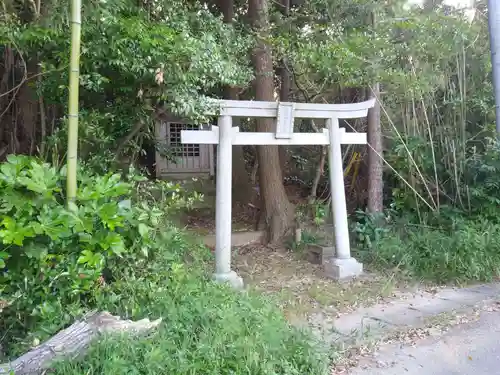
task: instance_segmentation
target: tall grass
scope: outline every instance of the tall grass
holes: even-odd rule
[[[236,292],[228,287],[214,283],[207,278],[199,264],[193,263],[184,265],[177,263],[172,266],[171,254],[178,251],[179,245],[186,250],[186,244],[183,239],[177,239],[156,262],[141,270],[123,269],[122,278],[106,287],[98,297],[100,309],[111,311],[122,316],[137,319],[144,317],[163,317],[163,322],[159,330],[151,336],[138,340],[126,336],[113,338],[109,337],[95,345],[87,356],[80,361],[59,363],[55,368],[55,375],[98,374],[170,374],[253,374],[319,375],[328,373],[329,353],[309,333],[290,326],[282,314],[272,302],[259,295],[245,292]]]
[[[361,258],[363,262],[383,272],[388,272],[408,278],[439,284],[463,284],[496,280],[500,275],[500,222],[478,217],[465,218],[454,214],[449,218],[442,213],[424,218],[426,224],[414,224],[415,220],[404,218],[397,218],[384,228],[376,227],[380,220],[375,220],[367,216],[359,220],[354,227],[357,235],[357,256]]]

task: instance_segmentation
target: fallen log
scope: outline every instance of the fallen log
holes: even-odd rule
[[[114,334],[125,333],[139,336],[148,334],[161,323],[161,318],[153,321],[146,319],[138,321],[122,320],[119,316],[114,316],[107,312],[102,312],[98,313],[92,313],[88,315],[81,320],[76,322],[69,327],[61,331],[51,338],[20,357],[8,363],[0,364],[0,375],[40,375],[45,373],[55,361],[74,359],[85,354],[90,344],[104,334]]]

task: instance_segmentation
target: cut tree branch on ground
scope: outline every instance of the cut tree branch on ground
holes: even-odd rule
[[[114,316],[107,312],[91,313],[80,321],[76,322],[69,327],[61,331],[48,340],[27,353],[9,363],[0,364],[0,375],[23,375],[27,374],[34,375],[40,375],[45,373],[55,361],[75,359],[84,355],[90,344],[104,334],[120,334],[125,333],[139,336],[146,335],[159,326],[162,318],[152,321],[148,319],[143,319],[138,321],[122,320],[119,316]]]

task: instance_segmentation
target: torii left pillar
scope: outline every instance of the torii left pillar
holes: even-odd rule
[[[231,216],[232,204],[232,188],[231,184],[232,174],[232,117],[227,115],[221,115],[218,120],[219,136],[217,154],[218,166],[216,176],[216,247],[215,251],[216,265],[216,271],[214,275],[214,279],[219,282],[225,282],[230,284],[235,288],[243,288],[243,280],[235,271],[231,270],[231,244],[232,220]],[[224,168],[220,168],[223,164]]]

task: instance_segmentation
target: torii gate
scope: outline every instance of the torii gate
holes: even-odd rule
[[[216,247],[215,251],[216,265],[214,280],[221,282],[228,282],[235,287],[243,287],[243,280],[231,269],[232,181],[232,145],[329,145],[329,168],[335,243],[335,258],[330,261],[335,278],[339,280],[356,276],[362,273],[363,265],[351,257],[341,148],[341,144],[367,144],[367,133],[349,133],[339,127],[339,119],[349,119],[366,117],[369,109],[374,106],[375,99],[359,103],[347,104],[324,104],[222,100],[216,101],[220,106],[220,113],[217,126],[212,126],[211,131],[181,130],[181,144],[217,144],[216,199]],[[232,117],[246,117],[277,118],[277,133],[255,132],[239,132],[239,127],[232,127]],[[327,129],[323,129],[321,133],[293,133],[294,118],[326,119]]]

